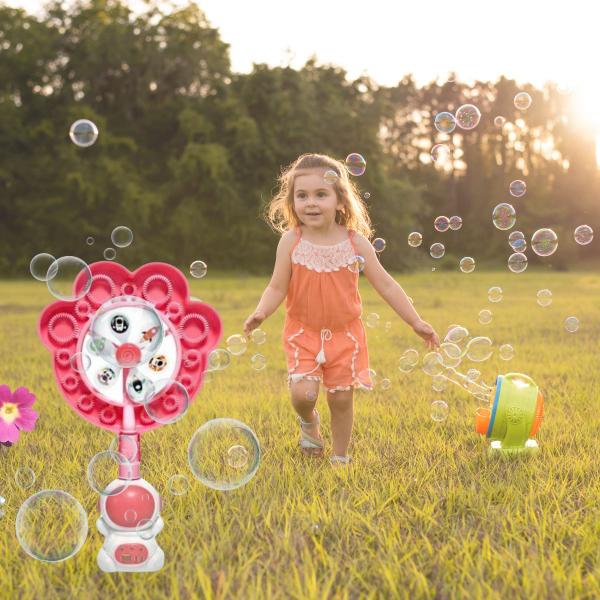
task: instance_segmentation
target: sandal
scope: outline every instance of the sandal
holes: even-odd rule
[[[348,455],[346,456],[341,456],[333,455],[330,457],[330,461],[333,467],[341,467],[346,466],[350,464],[352,460],[352,457]]]
[[[324,441],[313,437],[306,432],[304,428],[308,426],[312,426],[320,424],[320,419],[318,411],[314,408],[314,412],[316,415],[316,421],[310,422],[305,421],[298,415],[298,419],[300,423],[301,433],[301,438],[299,443],[302,453],[308,456],[315,457],[319,457],[323,455],[324,449]]]

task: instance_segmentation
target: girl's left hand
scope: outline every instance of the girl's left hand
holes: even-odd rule
[[[423,320],[419,320],[413,325],[413,329],[426,343],[427,347],[431,350],[438,348],[440,344],[438,335],[430,324]]]

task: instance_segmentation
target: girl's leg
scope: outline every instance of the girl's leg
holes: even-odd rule
[[[300,416],[303,421],[313,423],[312,426],[304,426],[304,429],[308,435],[317,439],[322,439],[314,410],[318,396],[319,388],[319,381],[303,379],[299,381],[291,384],[291,400],[296,413]]]
[[[327,399],[331,414],[332,448],[333,455],[338,456],[346,456],[350,442],[353,424],[353,389],[341,391],[328,392]]]

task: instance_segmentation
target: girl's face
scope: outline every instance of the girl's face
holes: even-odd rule
[[[296,176],[294,184],[294,209],[300,221],[308,227],[318,229],[327,229],[335,220],[336,210],[343,208],[343,203],[339,201],[334,186],[325,182],[324,175],[327,169],[316,169],[304,170]]]

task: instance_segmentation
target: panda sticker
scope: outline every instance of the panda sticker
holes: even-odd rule
[[[100,383],[106,386],[110,385],[114,382],[115,378],[115,373],[113,369],[107,367],[100,370],[97,375],[97,378]]]
[[[162,355],[156,355],[149,360],[149,366],[153,371],[158,372],[162,371],[167,365],[167,360],[166,356]]]
[[[111,320],[111,327],[114,332],[120,334],[126,332],[129,327],[129,323],[125,316],[121,315],[114,315]]]

